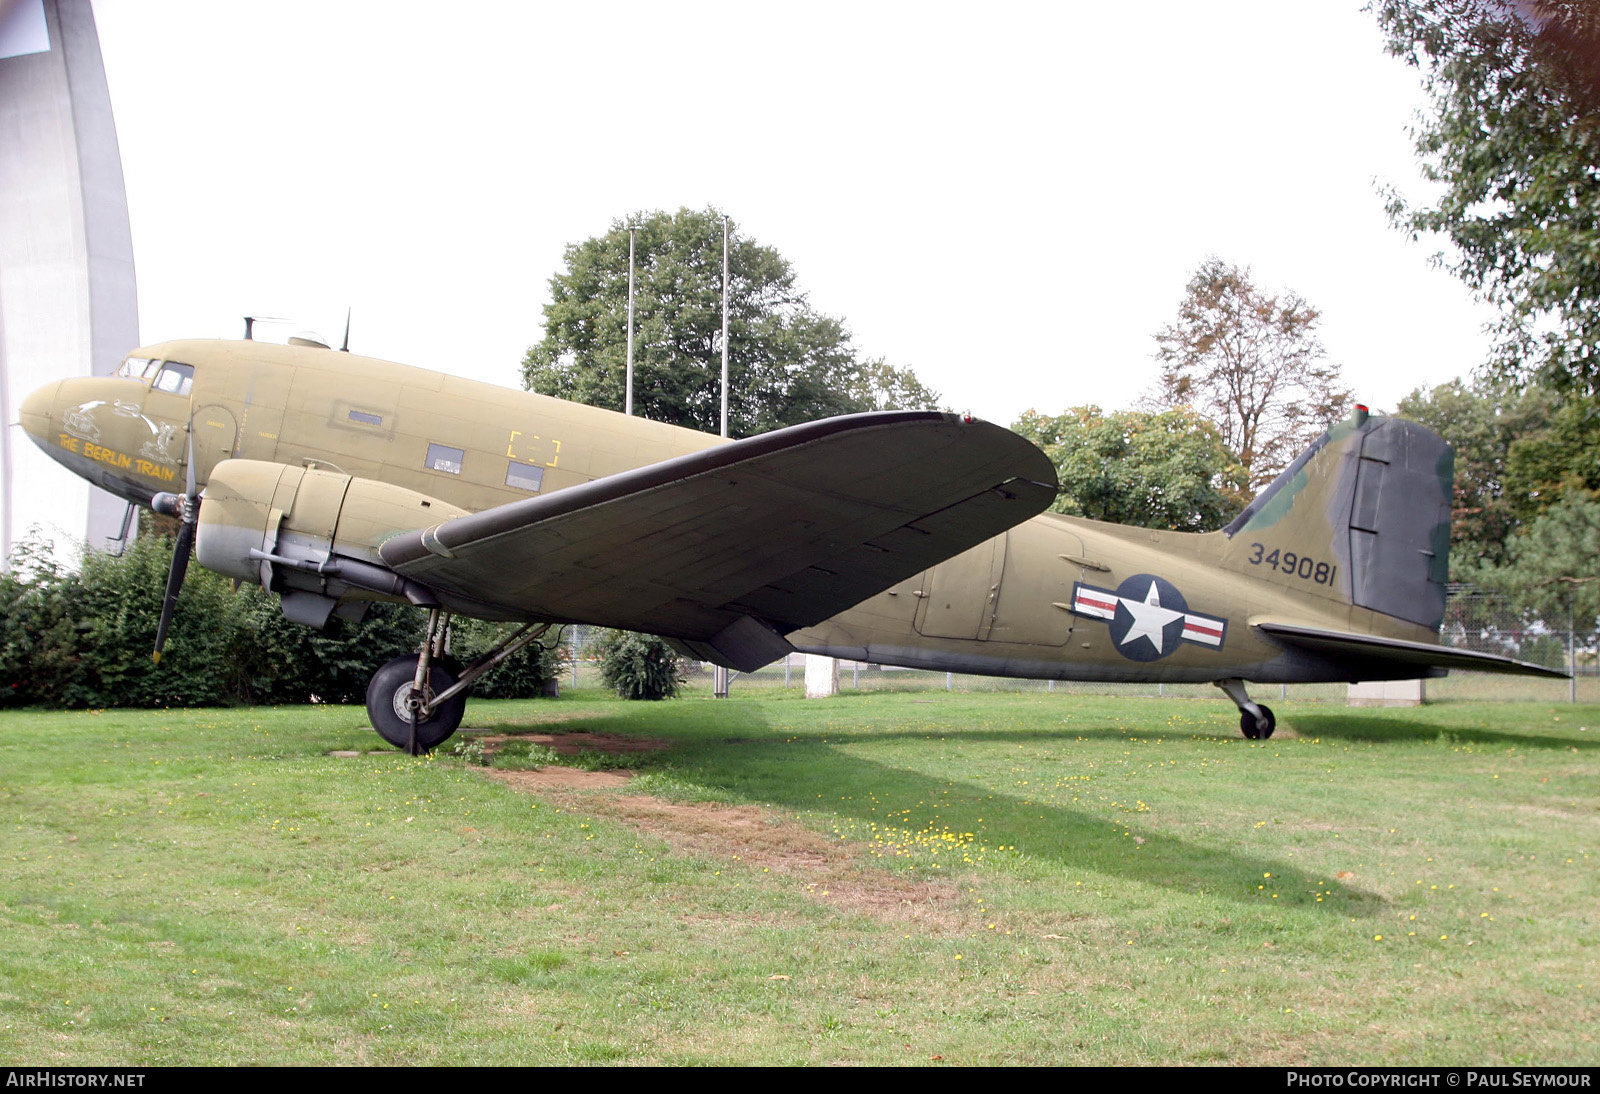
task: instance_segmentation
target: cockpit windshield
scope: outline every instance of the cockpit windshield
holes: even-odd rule
[[[154,377],[160,364],[158,360],[130,356],[121,364],[115,375],[121,377],[149,380]]]
[[[171,361],[163,363],[153,385],[155,390],[181,395],[187,395],[192,387],[194,370],[192,366]]]

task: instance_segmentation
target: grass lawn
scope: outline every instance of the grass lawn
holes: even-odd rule
[[[472,702],[465,724],[513,738],[490,757],[383,754],[359,707],[0,714],[0,1062],[35,1065],[302,1063],[1195,1063],[1596,1064],[1600,1058],[1600,705],[1450,702],[1402,711],[1276,701],[1279,737],[1245,742],[1227,701],[876,691],[817,701],[770,697],[626,704],[583,689],[555,702]],[[529,734],[584,743],[579,767],[632,769],[564,780],[525,770],[550,759]]]

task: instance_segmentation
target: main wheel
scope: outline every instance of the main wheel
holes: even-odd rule
[[[1241,711],[1240,725],[1244,736],[1252,740],[1270,738],[1273,734],[1276,725],[1275,716],[1270,707],[1263,704],[1257,704],[1264,721],[1264,726],[1258,724],[1256,717],[1247,711]]]
[[[418,655],[408,655],[391,660],[374,674],[367,689],[367,710],[373,727],[385,741],[404,751],[409,751],[412,738],[411,712],[416,702],[413,692]],[[448,739],[459,726],[464,714],[466,696],[464,691],[437,707],[425,718],[418,721],[415,728],[415,755],[430,751]],[[451,663],[432,660],[425,688],[428,699],[454,685],[458,675]]]

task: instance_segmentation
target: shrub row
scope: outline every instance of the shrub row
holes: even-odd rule
[[[0,704],[81,707],[137,707],[363,701],[369,674],[389,659],[418,649],[425,619],[417,609],[386,603],[374,604],[359,623],[335,619],[323,634],[284,619],[276,596],[252,585],[233,590],[229,581],[192,564],[180,595],[161,664],[150,661],[173,548],[171,539],[149,535],[131,543],[121,558],[89,552],[80,571],[67,571],[37,546],[23,545],[13,557],[13,570],[0,576],[0,669],[6,677]],[[557,653],[535,642],[481,679],[473,693],[487,697],[540,696],[557,670]],[[452,653],[466,662],[493,647],[508,627],[461,619],[453,626]]]

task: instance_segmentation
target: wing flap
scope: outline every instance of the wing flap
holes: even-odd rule
[[[540,497],[527,499],[393,537],[380,547],[384,560],[398,572],[438,589],[525,616],[598,623],[706,642],[751,615],[781,632],[818,622],[1045,509],[1055,496],[1055,468],[1032,443],[998,426],[942,413],[896,412],[836,418],[748,438]]]
[[[1417,666],[1508,674],[1530,675],[1566,679],[1568,673],[1498,655],[1376,636],[1322,630],[1277,623],[1263,622],[1254,624],[1255,628],[1284,643],[1327,655]]]

